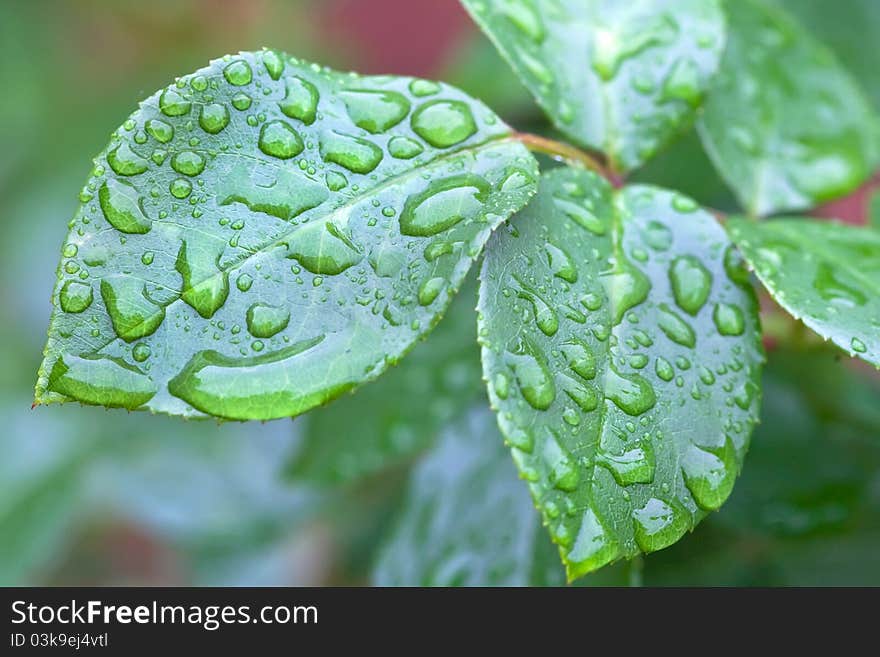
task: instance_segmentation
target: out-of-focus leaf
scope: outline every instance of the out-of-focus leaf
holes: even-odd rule
[[[871,195],[869,200],[868,217],[869,225],[876,230],[880,230],[880,190],[875,190]]]
[[[850,354],[880,367],[880,232],[835,222],[804,219],[785,219],[757,222],[742,218],[732,218],[727,224],[730,235],[773,298],[787,311],[824,338],[829,339]]]
[[[300,414],[378,376],[435,325],[495,226],[525,204],[535,190],[536,161],[487,107],[449,86],[412,78],[364,77],[322,69],[270,50],[219,59],[145,100],[116,133],[96,162],[63,248],[48,342],[35,396],[42,403],[74,399],[86,403],[183,415],[243,419],[267,419]]]
[[[853,190],[869,176],[880,158],[880,124],[860,89],[831,53],[779,10],[759,0],[737,0],[726,4],[729,23],[727,48],[699,124],[701,137],[713,162],[750,215],[764,215],[779,211],[805,209]]]
[[[558,128],[579,143],[606,152],[615,170],[628,171],[647,161],[691,123],[712,75],[717,70],[724,44],[724,16],[717,0],[657,0],[653,2],[632,2],[628,0],[562,0],[554,3],[537,0],[461,0]]]
[[[880,110],[880,69],[877,65],[877,58],[872,46],[880,42],[880,4],[873,0],[837,0],[833,3],[826,0],[771,0],[786,10],[825,44],[832,48],[842,63],[849,69],[872,100],[875,109]]]
[[[756,299],[732,244],[714,218],[686,197],[657,188],[633,185],[616,193],[604,179],[585,171],[559,169],[543,174],[537,198],[490,242],[481,274],[479,315],[484,371],[503,434],[559,549],[571,580],[618,559],[667,547],[696,525],[706,512],[718,509],[734,487],[758,412],[762,356]]]
[[[756,429],[749,455],[749,466],[723,512],[704,522],[700,537],[690,538],[649,560],[644,574],[647,585],[880,585],[880,565],[874,555],[880,535],[880,497],[876,486],[880,460],[880,421],[850,421],[854,394],[874,417],[880,388],[876,382],[849,370],[828,351],[785,350],[773,352],[765,374],[762,422]]]
[[[413,472],[399,523],[384,548],[374,574],[374,583],[384,586],[451,586],[456,585],[489,586],[559,585],[564,583],[564,574],[542,529],[526,490],[518,480],[491,412],[486,408],[473,408],[442,432],[438,443]]]
[[[467,286],[454,300],[447,314],[426,342],[417,346],[403,362],[374,384],[328,408],[318,409],[306,418],[302,441],[287,470],[291,478],[326,484],[338,484],[352,481],[408,460],[433,443],[440,428],[483,393],[476,335],[475,286]]]

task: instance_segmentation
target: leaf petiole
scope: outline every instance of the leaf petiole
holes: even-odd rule
[[[576,167],[589,169],[601,175],[609,181],[617,189],[623,185],[624,180],[605,166],[599,159],[576,147],[569,144],[530,133],[517,132],[512,136],[531,151],[548,155],[554,159]]]

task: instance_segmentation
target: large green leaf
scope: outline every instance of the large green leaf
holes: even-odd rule
[[[718,65],[724,45],[724,17],[717,0],[660,0],[649,2],[621,0],[461,0],[482,29],[487,33],[556,125],[574,140],[607,153],[615,170],[629,171],[652,157],[689,124]]]
[[[398,359],[439,319],[494,227],[527,202],[535,190],[536,162],[489,109],[449,86],[412,78],[365,77],[323,69],[272,51],[226,56],[147,99],[113,136],[109,147],[98,157],[63,249],[48,340],[35,394],[39,403],[69,400],[188,416],[258,419],[297,415],[373,378]]]
[[[484,371],[502,430],[568,568],[571,579],[617,559],[664,548],[681,538],[707,511],[719,508],[731,491],[757,417],[762,356],[755,297],[734,248],[714,218],[689,199],[658,188],[636,185],[615,193],[604,179],[584,171],[558,169],[544,175],[536,199],[490,242],[481,276],[479,319]]]
[[[803,209],[851,191],[870,175],[880,156],[880,126],[866,98],[832,54],[780,11],[757,0],[737,0],[726,4],[729,22],[728,46],[698,127],[713,162],[751,215],[764,215],[778,211]]]
[[[491,412],[485,407],[473,407],[443,431],[436,446],[415,470],[411,478],[404,507],[395,530],[383,549],[374,574],[375,584],[385,586],[498,586],[559,585],[564,583],[563,572],[541,527],[528,494],[517,478]]]
[[[730,234],[761,281],[776,301],[786,310],[824,338],[829,339],[850,354],[880,367],[880,232],[833,222],[795,218],[756,222],[743,218],[731,218],[727,225]]]
[[[341,399],[331,407],[317,409],[306,418],[302,443],[288,467],[288,472],[294,479],[336,484],[356,480],[408,460],[432,445],[443,425],[477,399],[484,397],[476,338],[475,287],[467,286],[455,299],[446,315],[425,343],[417,345],[402,363],[389,371],[378,381],[348,398]]]

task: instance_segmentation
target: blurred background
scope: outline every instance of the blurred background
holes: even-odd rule
[[[70,405],[31,409],[32,391],[50,313],[50,297],[60,249],[91,160],[141,98],[224,53],[270,46],[341,69],[442,78],[484,101],[521,130],[551,132],[529,97],[454,0],[150,0],[0,0],[0,144],[0,260],[2,320],[0,336],[0,584],[303,585],[385,583],[558,584],[561,574],[509,458],[492,450],[501,440],[485,416],[474,343],[473,289],[441,324],[436,349],[418,348],[402,366],[361,393],[301,419],[249,424],[196,422]],[[875,371],[859,367],[803,334],[796,344],[770,345],[763,418],[732,500],[677,545],[644,559],[644,584],[867,584],[880,585],[880,385]],[[778,0],[832,47],[880,108],[880,75],[875,46],[880,40],[880,3],[875,0]],[[636,177],[680,189],[715,208],[734,209],[733,202],[691,133]],[[858,193],[817,212],[863,223],[872,183]],[[627,582],[637,578],[624,563],[583,580],[585,585]],[[484,497],[495,501],[494,525],[454,507]],[[415,390],[411,408],[400,409],[400,390]],[[465,467],[483,458],[497,465],[498,472]],[[524,512],[502,524],[503,509],[520,508]],[[781,321],[768,304],[765,325]],[[443,522],[418,521],[419,514],[444,518]],[[530,559],[521,559],[523,542],[529,542]],[[489,456],[470,449],[488,445]],[[497,535],[474,537],[478,528]],[[424,377],[427,362],[435,376]]]

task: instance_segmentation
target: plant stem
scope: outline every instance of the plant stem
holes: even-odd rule
[[[642,555],[637,555],[629,562],[628,575],[628,587],[643,587],[643,569],[644,563]]]
[[[580,149],[569,144],[529,133],[516,132],[513,136],[530,150],[548,155],[559,161],[575,166],[592,170],[609,180],[615,187],[619,187],[623,182],[621,178],[612,172],[598,159]]]

